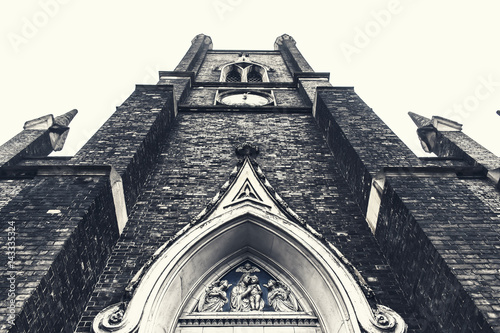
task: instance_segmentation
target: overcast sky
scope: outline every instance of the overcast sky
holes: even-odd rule
[[[156,84],[159,70],[173,70],[189,47],[194,36],[202,32],[212,37],[214,49],[272,49],[277,36],[286,33],[294,37],[301,52],[316,71],[331,72],[331,84],[341,86],[354,86],[357,93],[415,152],[422,154],[415,132],[415,127],[406,113],[412,111],[427,116],[440,115],[465,124],[463,131],[500,156],[500,117],[496,113],[500,106],[500,0],[439,0],[296,1],[226,0],[173,1],[147,0],[136,1],[100,0],[1,0],[0,5],[0,50],[1,120],[0,143],[5,142],[21,130],[25,121],[48,114],[58,115],[75,108],[80,112],[73,121],[63,155],[73,155],[89,138],[134,89],[135,84]]]

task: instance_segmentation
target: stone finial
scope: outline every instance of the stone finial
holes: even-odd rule
[[[61,126],[68,126],[72,120],[76,115],[79,112],[75,109],[69,111],[64,114],[59,116],[54,119],[54,123]]]
[[[255,145],[245,142],[235,148],[236,155],[243,158],[249,156],[247,157],[255,158],[259,153],[259,148]]]
[[[433,122],[429,119],[425,117],[412,112],[408,112],[408,114],[413,121],[417,126],[419,128],[432,124],[430,123]]]
[[[274,46],[275,50],[278,50],[280,45],[282,45],[285,40],[289,40],[290,41],[294,43],[292,44],[296,44],[296,42],[293,37],[287,34],[284,34],[280,36],[275,40],[275,42]]]
[[[76,109],[74,109],[62,115],[55,118],[54,123],[49,129],[49,134],[52,147],[54,151],[61,151],[68,135],[69,129],[68,125],[69,125],[71,121],[78,112]]]
[[[436,142],[437,132],[432,124],[432,120],[430,119],[412,112],[408,112],[408,114],[418,128],[417,129],[417,134],[421,144],[423,150],[428,153],[431,153],[433,150]]]
[[[438,116],[434,116],[430,119],[412,112],[408,112],[410,117],[417,126],[419,128],[425,127],[431,125],[439,131],[462,131],[462,124],[452,120],[442,117]]]
[[[31,156],[46,156],[53,151],[58,151],[62,149],[70,128],[67,126],[77,113],[76,108],[56,118],[51,114],[27,121],[25,123],[22,131],[0,147],[0,166],[14,165],[24,158]]]
[[[192,39],[191,43],[194,44],[197,40],[202,39],[203,39],[204,43],[212,45],[212,41],[211,37],[204,34],[198,34]]]

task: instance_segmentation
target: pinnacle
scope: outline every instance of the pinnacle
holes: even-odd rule
[[[55,118],[54,123],[58,125],[64,126],[68,126],[72,120],[78,112],[76,109],[73,109],[73,110],[66,112],[66,113]]]
[[[408,114],[413,121],[417,126],[419,128],[426,126],[431,124],[431,120],[425,117],[412,112],[408,112]]]

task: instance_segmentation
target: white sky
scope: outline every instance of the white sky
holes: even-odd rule
[[[272,49],[277,36],[286,33],[294,37],[301,52],[316,71],[330,72],[332,85],[353,86],[364,101],[415,151],[422,155],[415,132],[415,127],[406,113],[411,111],[430,117],[438,114],[465,124],[463,131],[500,156],[500,117],[495,113],[500,107],[500,0],[465,0],[368,0],[364,1],[316,0],[304,1],[262,0],[144,0],[140,1],[96,0],[1,0],[0,5],[0,113],[0,142],[5,142],[20,131],[25,121],[47,114],[59,115],[74,108],[80,111],[73,121],[65,148],[59,155],[73,155],[134,89],[135,84],[156,84],[159,70],[173,70],[189,47],[192,38],[200,32],[211,36],[216,49]]]

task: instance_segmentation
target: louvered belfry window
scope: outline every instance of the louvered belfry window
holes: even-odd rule
[[[262,82],[262,78],[261,74],[254,70],[251,70],[247,75],[247,81],[251,83]]]
[[[236,69],[232,69],[227,75],[226,78],[226,82],[241,82],[241,75]]]
[[[254,83],[269,82],[266,70],[263,66],[246,62],[239,62],[227,65],[223,67],[220,79],[222,83],[223,82],[235,83],[240,82]]]

